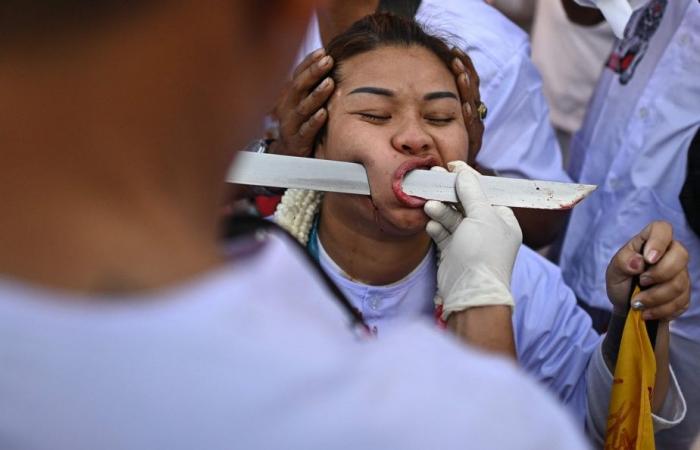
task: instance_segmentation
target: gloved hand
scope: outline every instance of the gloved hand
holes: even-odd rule
[[[439,251],[439,264],[437,278],[438,290],[436,302],[442,302],[442,319],[446,321],[449,314],[476,306],[495,305],[515,305],[510,290],[511,275],[516,256],[522,241],[522,234],[516,218],[510,208],[490,205],[481,188],[479,181],[480,174],[463,162],[458,161],[447,164],[451,171],[459,173],[456,183],[457,193],[465,215],[453,208],[437,201],[427,201],[423,209],[431,219],[426,226],[426,231],[436,243]]]

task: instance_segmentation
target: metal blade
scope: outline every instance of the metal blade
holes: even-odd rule
[[[523,208],[546,209],[570,209],[596,189],[596,185],[590,185],[533,180],[485,176],[481,176],[480,181],[483,190],[492,205],[496,205]],[[440,172],[424,170],[414,170],[406,175],[402,186],[405,193],[418,197],[455,203],[459,201],[454,187],[456,180],[456,174],[447,172]]]
[[[369,184],[365,169],[361,164],[316,159],[244,152],[240,152],[227,178],[228,182],[239,184],[284,188],[295,188],[364,195],[370,195]],[[511,207],[543,209],[570,209],[594,190],[597,186],[566,183],[482,176],[481,181],[482,188],[492,204]],[[423,198],[456,203],[458,199],[454,188],[456,177],[454,173],[423,170],[415,170],[406,175],[402,187],[407,194]]]
[[[361,164],[308,158],[246,152],[240,151],[237,156],[236,160],[229,172],[227,181],[231,183],[258,186],[285,188],[293,188],[366,195],[370,195],[369,184],[365,169]]]

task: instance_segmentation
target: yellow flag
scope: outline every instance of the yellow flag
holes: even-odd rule
[[[605,450],[655,450],[653,427],[651,415],[651,402],[656,372],[656,364],[654,352],[640,311],[631,310],[626,320],[621,341],[618,359],[616,364],[608,417],[605,444]],[[639,292],[637,287],[632,298]]]

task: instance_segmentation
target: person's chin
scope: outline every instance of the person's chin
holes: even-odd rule
[[[401,207],[393,210],[387,215],[386,220],[396,234],[407,236],[424,232],[427,223],[429,219],[421,208],[411,208]]]

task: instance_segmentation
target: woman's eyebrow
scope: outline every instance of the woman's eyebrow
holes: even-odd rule
[[[350,95],[360,93],[367,93],[384,96],[389,97],[394,97],[395,93],[388,89],[376,87],[366,86],[364,87],[360,87],[353,90],[347,95]]]
[[[452,98],[456,100],[459,100],[457,96],[453,92],[445,91],[439,91],[435,92],[432,92],[427,94],[422,98],[427,101],[445,98]]]

